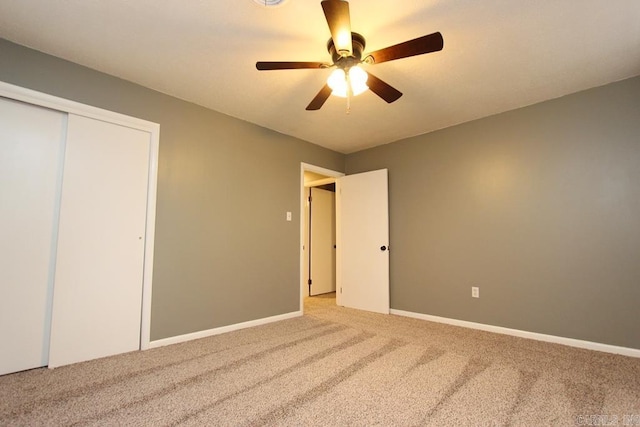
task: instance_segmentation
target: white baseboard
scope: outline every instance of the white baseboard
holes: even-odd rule
[[[211,329],[172,337],[153,341],[150,342],[148,348],[155,348],[164,346],[212,336],[243,329],[298,317],[303,315],[302,311],[297,311],[295,312],[287,313],[266,318],[259,319],[221,327]]]
[[[490,325],[436,316],[393,309],[389,313],[396,315],[445,324],[513,336],[558,344],[585,349],[609,353],[618,354],[631,357],[640,358],[640,349],[629,348],[599,343],[532,332]]]

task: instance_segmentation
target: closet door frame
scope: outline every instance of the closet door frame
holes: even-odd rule
[[[155,123],[72,101],[0,81],[0,96],[66,113],[74,114],[148,132],[150,136],[150,148],[148,182],[145,243],[142,291],[143,289],[141,313],[140,350],[150,349],[151,298],[152,292],[153,257],[154,249],[158,160],[159,148],[159,137],[160,125]]]

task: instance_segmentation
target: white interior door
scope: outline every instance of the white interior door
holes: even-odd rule
[[[337,305],[382,313],[389,313],[389,261],[388,196],[388,178],[387,169],[345,176],[338,179],[336,185],[339,218],[337,234],[337,276],[338,282]]]
[[[140,349],[141,314],[150,138],[148,132],[70,114],[69,118],[60,214],[49,363],[49,367],[58,366]]]
[[[309,212],[310,204],[309,199],[310,189],[305,188],[306,191],[303,199],[304,201],[303,213],[304,223],[303,227],[302,258],[301,264],[302,266],[302,272],[301,295],[305,296],[309,295],[310,289],[308,284],[309,276],[310,255],[309,240]]]
[[[310,245],[311,251],[311,295],[319,295],[336,291],[336,286],[335,241],[336,232],[335,225],[335,193],[331,191],[318,188],[311,188],[311,210],[310,233],[311,241]]]
[[[52,257],[55,252],[58,199],[63,156],[66,114],[0,97],[0,337],[0,375],[47,365],[48,359],[53,269]]]

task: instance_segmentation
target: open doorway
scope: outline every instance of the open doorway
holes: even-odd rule
[[[335,298],[336,278],[336,228],[335,179],[345,174],[338,172],[303,163],[301,169],[301,240],[300,309],[304,312],[305,299],[314,298]]]
[[[305,259],[305,276],[307,280],[308,290],[307,296],[316,296],[335,292],[336,288],[336,234],[335,183],[321,184],[315,184],[316,181],[308,181],[305,185],[306,190],[305,213],[304,221],[305,225],[304,241]]]

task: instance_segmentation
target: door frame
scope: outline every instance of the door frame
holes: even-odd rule
[[[300,297],[300,312],[304,313],[304,288],[305,284],[304,271],[304,264],[305,260],[304,251],[304,224],[306,193],[304,183],[304,172],[311,172],[321,174],[329,177],[324,184],[334,182],[339,178],[346,175],[345,173],[332,170],[325,168],[302,162],[301,161],[300,184],[300,235],[299,258],[299,284],[298,288]],[[336,230],[338,226],[338,215],[336,215]]]
[[[150,134],[150,147],[148,181],[144,260],[143,273],[140,342],[140,350],[149,349],[150,339],[152,282],[156,209],[157,181],[160,125],[149,121],[128,116],[33,90],[0,81],[0,96],[34,105],[103,121],[147,132]]]

